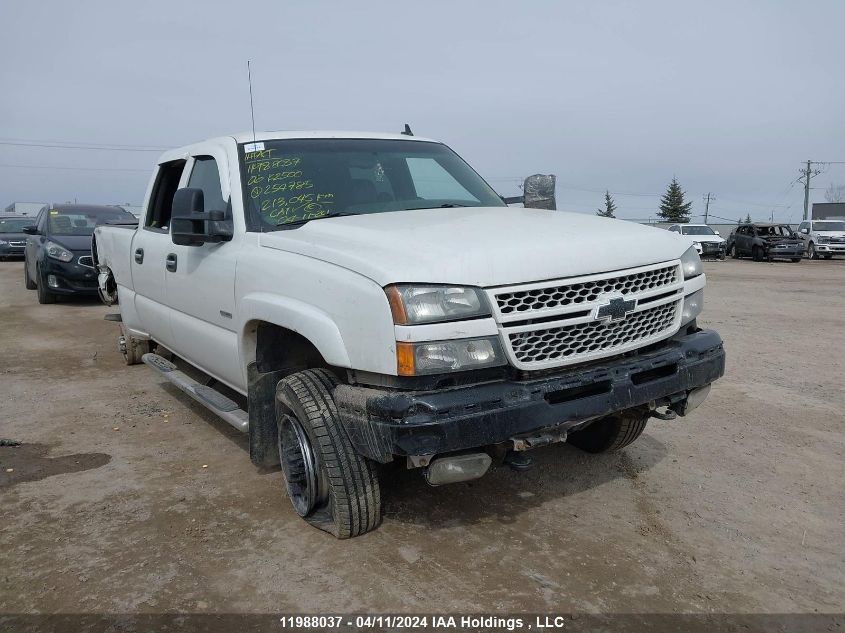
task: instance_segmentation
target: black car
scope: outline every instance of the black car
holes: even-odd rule
[[[32,223],[32,218],[17,216],[0,216],[0,260],[3,260],[14,257],[23,257],[25,245],[27,237],[23,230],[24,228]]]
[[[133,215],[118,207],[83,205],[61,205],[43,209],[38,215],[35,223],[25,227],[24,232],[29,235],[26,242],[24,274],[26,289],[38,289],[38,299],[40,303],[53,303],[57,295],[81,294],[97,295],[97,275],[91,254],[91,237],[96,226],[102,224],[134,224],[138,222]]]
[[[750,256],[756,261],[772,261],[776,259],[788,259],[795,263],[801,262],[804,252],[803,242],[798,236],[787,224],[749,223],[739,225],[730,236],[727,243],[728,253],[735,259],[744,256]]]

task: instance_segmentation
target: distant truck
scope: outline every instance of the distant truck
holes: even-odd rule
[[[725,353],[718,333],[697,327],[706,282],[702,262],[688,239],[667,231],[587,215],[509,206],[476,172],[445,144],[415,136],[334,132],[279,132],[222,137],[165,152],[153,170],[140,227],[97,226],[92,240],[101,296],[108,305],[119,301],[122,333],[119,344],[128,365],[143,362],[247,436],[252,461],[264,467],[281,463],[287,492],[296,512],[314,526],[342,538],[366,533],[381,522],[379,465],[395,461],[422,471],[432,486],[482,477],[496,458],[524,468],[530,462],[521,451],[564,440],[592,454],[621,449],[639,437],[651,417],[670,419],[699,407],[724,371]],[[207,375],[199,381],[173,364],[171,352]]]
[[[41,209],[48,205],[47,203],[33,202],[14,202],[6,207],[1,215],[8,216],[18,216],[33,217],[37,216]]]

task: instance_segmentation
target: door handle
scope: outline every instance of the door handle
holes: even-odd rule
[[[134,259],[136,263],[141,264],[143,263],[144,256],[144,252],[143,248],[137,248],[134,253]]]
[[[169,253],[166,258],[166,267],[167,271],[171,272],[175,272],[177,269],[177,256],[173,253]]]

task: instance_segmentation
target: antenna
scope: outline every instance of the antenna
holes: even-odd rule
[[[410,136],[414,136],[408,123],[405,123],[404,127],[404,131],[401,132],[402,135]]]
[[[252,88],[250,60],[247,61],[248,71],[248,81],[249,85],[250,105],[251,115],[253,138],[253,143],[256,143],[255,122],[254,116],[253,93]]]

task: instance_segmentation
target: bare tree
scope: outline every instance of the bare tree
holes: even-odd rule
[[[845,185],[834,185],[832,182],[825,192],[825,201],[833,203],[837,203],[845,201]]]

